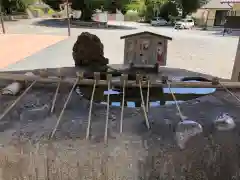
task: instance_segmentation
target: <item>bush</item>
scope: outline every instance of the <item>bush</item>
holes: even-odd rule
[[[145,19],[146,21],[150,21],[154,16],[154,12],[153,9],[154,5],[151,3],[150,3],[146,6],[146,10]]]
[[[175,17],[178,16],[179,13],[178,12],[176,4],[175,4],[171,2],[168,2],[164,4],[161,6],[160,12],[160,16],[166,20],[168,21],[171,20],[170,17],[171,16]]]
[[[178,21],[182,19],[181,17],[177,16],[178,17],[173,16],[169,16],[169,20],[173,26],[177,21]]]
[[[53,9],[49,9],[48,11],[48,15],[52,15],[56,13],[55,12]]]
[[[138,14],[137,12],[127,12],[124,16],[124,20],[127,21],[139,21],[141,19]]]
[[[38,12],[39,16],[40,16],[44,15],[44,11],[41,9],[34,9]]]
[[[38,14],[38,16],[43,16],[44,15],[44,11],[42,9],[33,7],[34,6],[30,6],[27,8],[30,8],[28,9],[34,13]]]

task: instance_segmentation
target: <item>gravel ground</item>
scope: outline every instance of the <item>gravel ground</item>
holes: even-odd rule
[[[235,36],[228,36],[222,37],[219,31],[181,30],[179,31],[169,27],[152,27],[146,24],[128,23],[127,22],[123,23],[110,22],[110,24],[125,25],[125,28],[105,30],[101,29],[90,29],[73,27],[71,31],[71,37],[66,40],[49,47],[29,57],[24,58],[24,60],[12,65],[8,66],[9,70],[25,69],[68,66],[73,66],[73,62],[71,54],[72,47],[77,37],[81,32],[88,31],[97,35],[98,35],[103,42],[105,47],[105,55],[110,59],[110,63],[115,64],[119,64],[123,62],[124,41],[120,40],[120,36],[137,32],[147,30],[173,37],[173,41],[169,42],[167,64],[170,67],[174,67],[187,69],[209,74],[225,78],[230,78],[234,59],[236,52],[238,38]],[[67,30],[64,22],[56,22],[48,19],[46,20],[36,19],[38,20],[26,20],[19,22],[12,22],[6,23],[7,32],[12,33],[35,34],[43,34],[64,36],[67,35]]]
[[[120,108],[111,107],[109,115],[108,144],[104,144],[103,139],[106,114],[106,106],[102,105],[94,105],[91,132],[91,137],[89,141],[84,140],[86,131],[89,101],[80,99],[78,95],[74,93],[54,136],[55,141],[50,142],[46,140],[49,135],[52,131],[59,115],[69,88],[63,86],[59,93],[55,111],[53,115],[49,115],[54,89],[48,88],[33,88],[11,112],[1,121],[0,128],[1,141],[0,156],[1,161],[0,165],[4,176],[25,176],[30,174],[27,167],[34,168],[38,168],[39,171],[43,171],[46,146],[48,146],[48,156],[51,166],[50,171],[51,175],[51,179],[57,179],[58,171],[67,171],[64,179],[94,179],[98,180],[115,179],[128,179],[161,180],[170,179],[177,180],[181,179],[186,180],[196,180],[200,177],[203,179],[220,180],[233,179],[238,171],[239,167],[239,141],[239,111],[235,101],[229,97],[227,93],[220,92],[181,104],[181,109],[185,116],[200,123],[203,127],[203,133],[192,138],[185,143],[186,147],[181,150],[178,146],[178,142],[175,138],[176,127],[179,117],[175,105],[171,105],[157,108],[150,108],[151,124],[151,131],[148,131],[144,123],[143,113],[140,109],[130,108],[126,108],[124,112],[123,135],[119,135]],[[227,112],[233,117],[237,125],[236,130],[221,132],[212,130],[213,120],[223,112]],[[1,99],[2,105],[1,112],[15,98],[4,95]],[[22,138],[22,144],[16,144],[18,137]],[[81,176],[78,175],[76,171],[78,167],[81,171]],[[29,148],[28,140],[35,144]],[[35,164],[32,165],[33,158],[35,158]],[[36,154],[30,155],[29,151]],[[6,143],[13,146],[5,146]],[[7,155],[8,163],[6,163],[6,157]],[[179,141],[184,141],[186,137],[185,138]]]

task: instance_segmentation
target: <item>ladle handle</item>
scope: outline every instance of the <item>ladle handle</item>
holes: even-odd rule
[[[171,83],[170,85],[169,81],[167,81],[168,88],[172,96],[176,106],[178,112],[182,122],[183,120],[184,122],[185,118],[182,113],[179,105],[177,101],[176,97],[172,91],[171,88]]]

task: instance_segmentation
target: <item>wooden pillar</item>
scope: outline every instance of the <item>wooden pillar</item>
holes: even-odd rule
[[[3,17],[2,6],[1,7],[2,1],[0,0],[0,20],[3,34],[7,33],[5,31],[4,21]]]
[[[208,25],[209,13],[210,13],[208,9],[207,12],[207,14],[205,23],[205,27],[207,30]]]
[[[68,26],[68,36],[71,36],[71,29],[70,31],[71,27],[70,25],[71,21],[70,23],[69,10],[69,1],[67,0],[66,3],[67,6],[66,7],[67,14]]]
[[[237,50],[235,58],[234,66],[233,67],[231,80],[234,81],[239,81],[240,83],[240,36],[238,42]]]

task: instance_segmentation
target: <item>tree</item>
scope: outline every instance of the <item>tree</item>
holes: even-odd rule
[[[127,10],[131,10],[138,11],[139,12],[143,10],[143,9],[146,10],[146,7],[145,0],[132,0],[131,3],[127,4],[126,6]]]
[[[166,20],[169,21],[169,17],[171,16],[174,17],[178,16],[179,12],[178,13],[177,5],[173,2],[169,1],[165,3],[161,6],[160,11],[160,16]]]
[[[167,2],[167,0],[136,0],[127,5],[128,10],[133,10],[138,11],[138,13],[140,17],[144,17],[146,21],[150,21],[154,16],[159,16],[160,12],[160,9],[163,4]]]
[[[1,9],[3,13],[7,14],[11,14],[12,10],[12,8],[11,1],[7,0],[2,0],[1,3],[1,5],[2,9]]]
[[[12,12],[25,12],[26,8],[29,7],[27,6],[31,4],[35,1],[33,0],[0,0],[1,5],[3,13],[8,14],[12,14]]]
[[[107,0],[113,2],[111,6],[116,10],[116,9],[120,10],[124,15],[127,11],[127,6],[130,2],[130,0]]]
[[[52,9],[56,10],[60,10],[60,4],[63,4],[64,2],[64,0],[43,0],[43,2],[49,5]]]
[[[187,16],[189,14],[196,11],[199,8],[209,0],[174,0],[178,6],[182,11],[182,16],[183,18]]]
[[[87,21],[91,21],[92,15],[93,13],[92,2],[93,4],[92,0],[72,0],[72,9],[76,10],[80,10],[82,12],[81,19]]]
[[[82,20],[87,21],[91,21],[92,15],[96,9],[102,9],[103,6],[104,8],[104,10],[115,13],[116,11],[116,9],[118,9],[125,13],[126,11],[126,4],[129,3],[129,0],[70,0],[68,1],[72,3],[72,9],[76,10],[80,10],[82,12],[81,19]],[[59,5],[65,2],[67,0],[43,0],[43,1],[54,9],[57,10],[59,10]]]
[[[152,3],[147,3],[146,6],[145,19],[147,22],[151,20],[154,16],[154,4]]]

